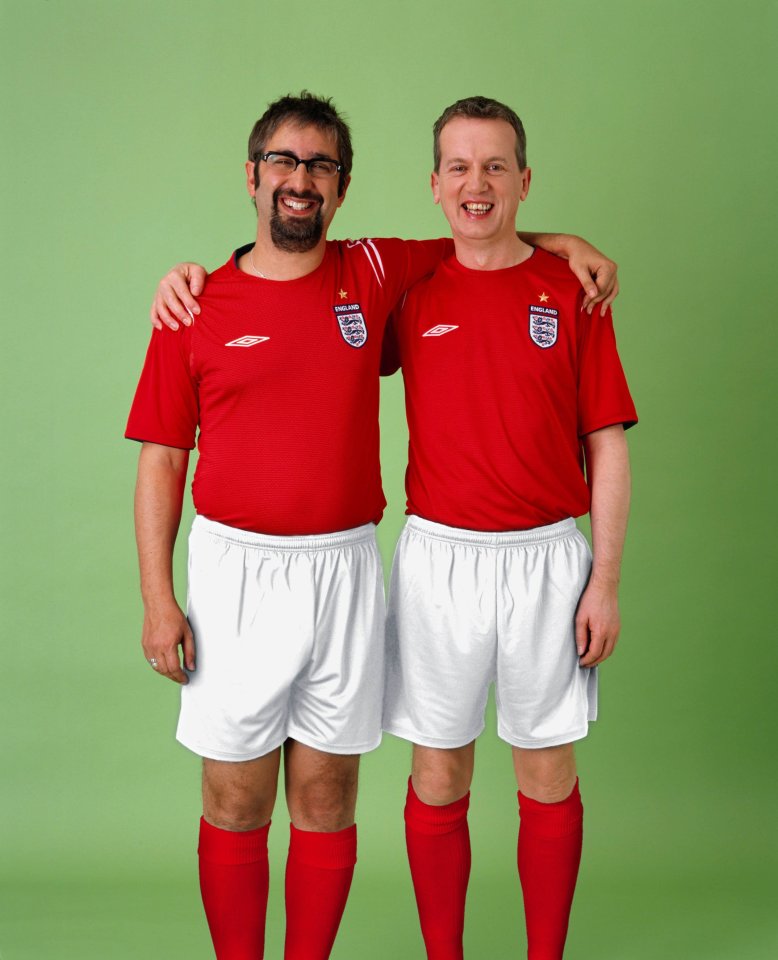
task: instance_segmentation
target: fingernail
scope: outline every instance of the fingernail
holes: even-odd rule
[[[179,327],[178,323],[174,322],[170,325],[173,330],[177,330]]]

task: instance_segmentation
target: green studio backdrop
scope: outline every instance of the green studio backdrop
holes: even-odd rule
[[[434,237],[447,229],[429,194],[431,123],[444,106],[465,95],[485,93],[514,105],[527,126],[533,184],[518,225],[583,233],[620,262],[622,290],[615,310],[620,348],[642,421],[629,436],[634,469],[634,506],[623,574],[623,634],[617,654],[602,670],[601,718],[578,752],[587,815],[585,851],[567,957],[612,960],[764,960],[775,955],[775,653],[773,497],[776,486],[771,401],[775,315],[768,283],[774,200],[776,11],[775,2],[493,2],[290,5],[254,2],[2,0],[3,85],[2,654],[0,830],[0,958],[14,960],[210,956],[210,946],[198,899],[195,850],[199,799],[198,761],[174,743],[177,690],[151,674],[142,657],[131,509],[137,446],[120,438],[148,337],[148,309],[156,281],[173,262],[190,257],[215,268],[254,231],[242,170],[247,132],[270,98],[305,87],[333,96],[352,123],[356,151],[353,183],[332,235]],[[410,748],[388,737],[364,763],[359,806],[360,860],[335,959],[423,956],[403,850],[402,807]],[[478,747],[472,806],[473,868],[467,917],[466,954],[474,960],[522,956],[523,933],[515,861],[516,808],[509,756],[491,717]],[[401,381],[383,384],[383,454],[389,509],[379,532],[387,562],[403,518],[404,423]],[[272,883],[267,956],[280,957],[286,814],[279,802],[271,835]],[[184,537],[176,559],[182,597]]]

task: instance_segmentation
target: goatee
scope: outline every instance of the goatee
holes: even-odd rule
[[[275,247],[286,252],[295,253],[307,252],[317,246],[321,239],[323,231],[323,223],[321,213],[321,197],[313,192],[299,193],[287,190],[283,191],[285,197],[303,200],[312,200],[318,204],[314,216],[299,219],[285,216],[279,212],[279,198],[282,191],[279,187],[273,194],[273,212],[270,219],[270,231],[271,239]]]

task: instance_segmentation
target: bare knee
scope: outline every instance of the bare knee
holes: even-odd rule
[[[466,795],[472,782],[474,755],[474,744],[461,748],[446,750],[415,746],[413,757],[412,782],[415,793],[423,803],[436,806],[452,803]]]
[[[271,755],[255,761],[232,763],[204,759],[202,784],[203,798],[203,814],[207,822],[222,829],[234,831],[245,831],[264,826],[271,819],[277,788],[278,756]]]
[[[513,748],[514,764],[518,786],[523,795],[542,803],[554,803],[564,801],[573,790],[576,778],[576,768],[574,750],[571,743],[556,747],[531,750]]]
[[[289,812],[294,826],[303,830],[321,832],[335,832],[351,826],[354,822],[358,780],[358,757],[328,755],[291,741],[287,746],[286,757],[286,790]]]

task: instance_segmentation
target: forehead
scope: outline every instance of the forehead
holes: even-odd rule
[[[304,159],[316,155],[326,155],[334,158],[337,157],[337,137],[334,131],[327,131],[311,125],[301,125],[293,121],[285,121],[274,132],[265,146],[265,151],[289,151]]]
[[[515,130],[508,122],[500,119],[488,119],[456,117],[444,126],[440,134],[439,141],[442,163],[449,159],[472,159],[498,157],[515,157],[517,139]]]

